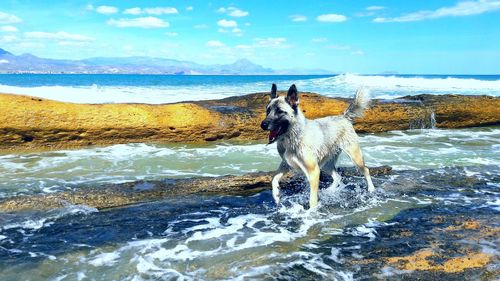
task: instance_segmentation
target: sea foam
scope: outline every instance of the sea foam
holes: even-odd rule
[[[141,103],[158,104],[197,100],[219,99],[221,98],[259,92],[267,92],[270,87],[269,77],[258,81],[247,81],[241,80],[228,84],[221,75],[219,83],[203,84],[205,80],[187,85],[105,85],[92,84],[87,86],[81,85],[68,86],[54,85],[48,85],[29,87],[14,85],[0,84],[0,92],[7,93],[22,94],[61,101],[79,103]],[[313,92],[334,97],[351,97],[357,88],[366,87],[370,89],[374,98],[381,98],[388,99],[407,95],[428,94],[451,94],[500,96],[500,80],[482,80],[475,76],[467,77],[423,76],[395,76],[373,75],[342,74],[337,76],[318,78],[290,77],[289,80],[281,80],[277,82],[280,89],[285,89],[292,84],[296,84],[301,92]],[[170,79],[166,75],[164,79]]]

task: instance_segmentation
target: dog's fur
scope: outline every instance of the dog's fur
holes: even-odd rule
[[[360,117],[368,106],[370,101],[367,90],[359,89],[353,101],[342,116],[333,116],[312,120],[306,119],[299,107],[298,91],[295,85],[290,86],[286,97],[278,97],[276,85],[272,84],[271,98],[267,108],[267,115],[261,124],[262,129],[270,131],[269,138],[269,143],[277,141],[277,147],[282,161],[272,181],[273,198],[278,204],[280,199],[279,182],[283,174],[291,170],[303,172],[309,181],[310,187],[310,197],[309,204],[311,208],[317,206],[320,169],[331,174],[334,180],[335,188],[339,185],[341,178],[336,169],[336,162],[340,153],[345,152],[364,175],[367,182],[369,192],[375,191],[368,168],[364,164],[363,156],[358,143],[358,138],[352,124],[353,119]]]

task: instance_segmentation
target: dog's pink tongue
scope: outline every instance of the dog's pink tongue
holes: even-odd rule
[[[275,140],[278,134],[278,130],[272,130],[271,132],[270,130],[269,137],[269,142],[271,142]]]

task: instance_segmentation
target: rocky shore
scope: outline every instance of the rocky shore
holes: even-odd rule
[[[239,176],[233,175],[218,177],[198,177],[187,179],[168,179],[152,181],[140,181],[100,186],[83,187],[77,190],[38,195],[12,197],[0,201],[0,210],[5,212],[35,210],[44,210],[64,207],[69,204],[74,205],[84,205],[99,209],[115,208],[133,204],[156,201],[177,196],[186,196],[194,194],[229,194],[246,195],[253,194],[269,188],[274,172],[258,172]],[[284,177],[283,188],[289,192],[296,192],[305,186],[303,177],[292,177]],[[370,168],[373,176],[390,174],[391,168],[386,166]],[[321,174],[321,187],[326,189],[332,182],[331,175]],[[358,173],[352,168],[342,169],[343,175],[350,178]]]
[[[265,114],[265,107],[269,98],[267,93],[257,93],[242,96],[213,100],[156,105],[142,104],[73,104],[20,95],[0,94],[0,107],[2,111],[0,118],[0,150],[22,150],[53,149],[135,142],[160,143],[173,142],[208,142],[220,140],[257,140],[266,138],[266,133],[261,130],[259,125]],[[421,95],[392,100],[374,100],[372,106],[361,119],[357,120],[355,127],[357,131],[362,133],[432,127],[445,128],[459,128],[500,124],[500,98],[487,96],[469,96],[447,95],[439,96]],[[341,114],[349,104],[350,99],[328,98],[314,93],[301,93],[301,107],[307,117],[311,119]]]

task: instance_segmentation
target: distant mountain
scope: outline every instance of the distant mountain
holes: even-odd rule
[[[202,65],[194,62],[161,58],[134,56],[136,57],[97,57],[80,60],[64,60],[40,58],[31,54],[14,55],[6,50],[0,48],[0,73],[60,73],[83,74],[165,74],[188,75],[216,74],[225,75],[260,75],[283,74],[320,74],[333,73],[323,70],[316,70],[312,71],[302,70],[275,70],[255,64],[246,59],[241,59],[231,64]]]
[[[13,55],[11,53],[6,51],[6,50],[0,48],[0,55]]]

